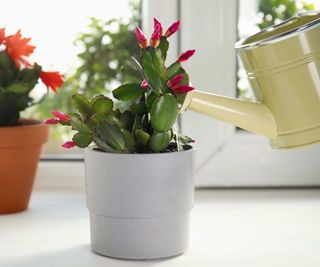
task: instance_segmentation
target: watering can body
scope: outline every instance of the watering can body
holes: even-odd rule
[[[250,86],[257,101],[251,102],[221,96],[199,91],[194,91],[188,94],[182,109],[187,108],[217,118],[253,132],[269,137],[272,148],[292,148],[320,142],[320,13],[315,11],[300,14],[280,24],[271,27],[236,43],[236,49],[246,71]]]

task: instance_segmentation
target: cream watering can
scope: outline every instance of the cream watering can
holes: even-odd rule
[[[250,102],[199,91],[193,91],[188,94],[181,110],[188,108],[192,110],[224,121],[253,132],[270,138],[272,148],[292,148],[320,142],[320,11],[311,11],[300,14],[275,26],[270,27],[258,33],[236,43],[235,47],[247,73],[250,85],[258,102]]]

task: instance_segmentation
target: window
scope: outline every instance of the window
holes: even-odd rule
[[[195,138],[197,147],[196,174],[198,186],[293,186],[308,186],[320,184],[320,170],[318,164],[318,159],[320,155],[320,146],[315,146],[297,150],[274,150],[269,147],[267,139],[244,131],[235,131],[234,127],[213,119],[188,110],[183,116],[181,127],[184,133]],[[241,37],[247,36],[258,30],[256,19],[260,17],[260,22],[271,23],[271,21],[278,22],[274,16],[270,17],[268,13],[263,18],[259,12],[259,2],[270,3],[275,1],[253,0],[245,0],[241,1],[233,0],[228,1],[220,0],[202,0],[195,3],[193,0],[166,0],[162,1],[143,1],[144,20],[149,23],[154,15],[167,23],[176,19],[182,19],[182,27],[177,42],[177,53],[192,48],[196,49],[196,54],[186,66],[192,78],[192,84],[199,90],[230,96],[238,95],[237,83],[240,87],[241,98],[253,98],[248,92],[245,81],[237,81],[237,59],[233,44]],[[279,1],[293,5],[297,9],[303,9],[302,1]],[[277,8],[271,7],[272,12],[283,12],[284,7]],[[319,7],[319,1],[312,1],[315,5],[314,8]],[[309,0],[303,3],[312,3]],[[307,4],[307,8],[313,8]]]
[[[42,120],[51,117],[51,110],[71,111],[69,101],[73,92],[79,90],[88,96],[100,93],[106,94],[110,90],[116,86],[118,81],[121,81],[120,69],[126,56],[138,48],[131,45],[133,36],[134,23],[139,23],[140,17],[140,2],[136,0],[120,0],[116,1],[108,0],[93,0],[89,3],[82,1],[65,1],[61,0],[41,2],[35,0],[25,1],[13,0],[2,3],[2,14],[0,20],[0,26],[6,27],[6,32],[12,33],[21,28],[23,35],[27,37],[32,37],[32,43],[37,47],[32,59],[39,62],[47,70],[58,70],[65,75],[67,81],[56,96],[52,93],[42,98],[47,89],[39,84],[33,92],[36,101],[41,101],[41,105],[36,105],[24,113],[25,117],[31,116]],[[46,145],[45,154],[51,158],[62,153],[80,154],[80,149],[68,150],[61,148],[61,144],[69,139],[70,135],[68,131],[58,126],[51,129],[50,142]],[[123,41],[118,42],[120,35]],[[97,61],[92,58],[99,58]]]

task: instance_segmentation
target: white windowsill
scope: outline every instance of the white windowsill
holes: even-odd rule
[[[195,206],[192,212],[191,225],[191,236],[190,247],[184,255],[170,259],[154,261],[125,261],[103,257],[92,253],[90,249],[88,210],[86,210],[84,193],[80,191],[35,191],[28,211],[12,215],[0,216],[0,267],[42,267],[46,266],[55,267],[145,266],[173,267],[177,266],[190,267],[199,266],[204,267],[221,266],[263,266],[318,267],[320,262],[319,248],[320,244],[320,189],[290,189],[284,190],[268,189],[217,189],[215,190],[197,190],[195,198]]]
[[[213,153],[207,160],[206,164],[210,164],[212,168],[205,168],[206,166],[197,167],[195,181],[196,186],[205,187],[289,187],[312,186],[320,186],[320,171],[319,167],[320,145],[310,146],[303,149],[287,150],[282,150],[270,149],[267,138],[246,132],[240,131],[236,133],[218,153]],[[84,164],[80,161],[42,161],[39,165],[37,174],[36,185],[36,189],[69,190],[76,190],[84,188]],[[77,155],[78,159],[82,155]]]

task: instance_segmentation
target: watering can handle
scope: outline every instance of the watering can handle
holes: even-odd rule
[[[253,102],[222,96],[196,90],[188,93],[180,111],[184,112],[187,108],[196,112],[201,113],[234,125],[252,132],[263,135],[270,138],[275,138],[277,135],[277,127],[273,116],[269,109],[262,103],[258,102]]]

